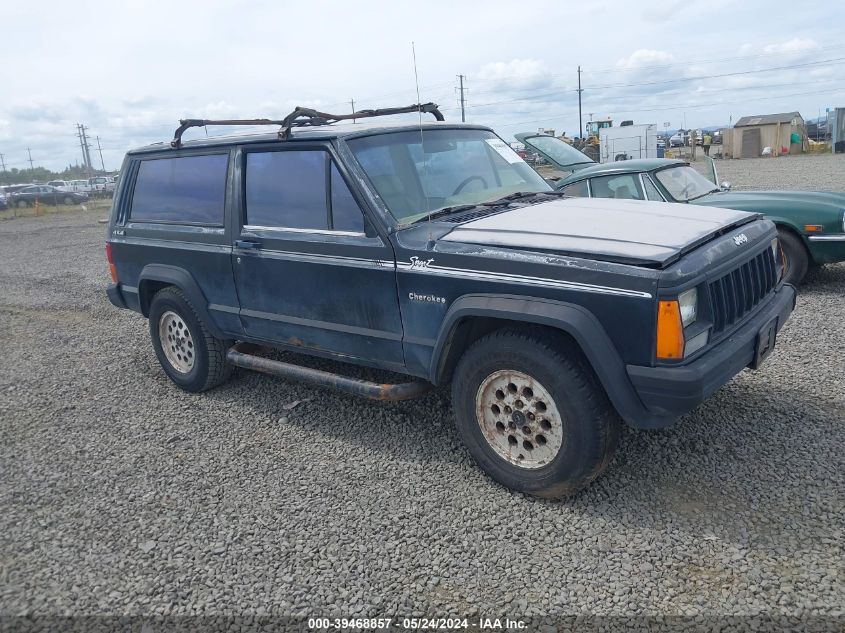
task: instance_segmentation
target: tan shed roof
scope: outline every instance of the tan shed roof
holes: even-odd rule
[[[781,123],[789,124],[795,118],[802,119],[800,112],[794,111],[793,112],[774,114],[746,116],[739,119],[736,123],[734,127],[740,127]]]

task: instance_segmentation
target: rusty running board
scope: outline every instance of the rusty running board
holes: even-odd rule
[[[395,384],[383,384],[347,377],[341,375],[266,358],[252,353],[261,348],[249,343],[237,343],[227,351],[227,361],[233,365],[279,377],[299,380],[320,386],[327,387],[376,400],[387,401],[398,401],[411,399],[424,395],[434,387],[427,382],[417,381]]]

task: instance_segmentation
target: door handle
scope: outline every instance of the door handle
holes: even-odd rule
[[[233,245],[237,248],[244,249],[256,249],[260,248],[260,243],[254,241],[244,240],[235,240]]]

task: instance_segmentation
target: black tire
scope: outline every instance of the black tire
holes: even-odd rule
[[[74,201],[72,197],[70,196],[65,196],[63,199],[63,204],[68,205],[73,205]]]
[[[778,237],[784,254],[785,262],[784,281],[797,287],[804,279],[808,270],[809,264],[809,257],[806,249],[800,238],[792,232],[786,229],[778,228]]]
[[[583,354],[571,340],[554,332],[541,329],[516,329],[506,328],[494,332],[475,342],[462,356],[453,374],[452,393],[458,432],[476,462],[491,477],[508,488],[540,497],[556,499],[571,495],[592,481],[604,470],[614,454],[620,430],[620,419]],[[559,413],[560,446],[549,461],[533,468],[526,468],[508,461],[485,435],[477,408],[487,411],[483,395],[497,372],[512,371],[529,376],[536,391],[545,390],[552,398],[548,411],[555,407]],[[521,401],[515,401],[511,419],[502,420],[519,425],[529,418],[539,424],[544,424],[536,404],[527,399],[522,418],[516,419],[516,407],[520,407]],[[518,435],[511,459],[521,460],[521,447],[533,436],[509,428],[499,429],[498,422],[494,432],[506,434],[508,442]],[[533,439],[540,440],[541,429],[535,427]],[[555,430],[546,431],[550,439]],[[511,410],[504,406],[505,416]],[[496,399],[501,390],[496,389]]]
[[[17,207],[20,208],[26,208],[30,205],[29,204],[27,201],[21,200],[17,202]]]
[[[152,343],[157,357],[164,371],[177,386],[189,392],[201,392],[220,385],[231,376],[232,367],[226,360],[226,353],[232,342],[218,339],[210,334],[181,290],[170,285],[156,293],[151,303],[149,313],[149,326]],[[179,317],[189,332],[192,343],[191,364],[189,371],[180,371],[168,358],[163,348],[167,342],[161,340],[160,327],[164,316],[172,313]]]

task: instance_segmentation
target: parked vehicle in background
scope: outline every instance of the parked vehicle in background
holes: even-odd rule
[[[37,202],[49,205],[56,205],[63,204],[68,205],[79,204],[87,200],[87,196],[75,192],[67,191],[62,191],[55,187],[48,185],[33,185],[22,188],[11,196],[10,204],[20,208],[32,206]]]
[[[87,179],[78,179],[69,181],[70,190],[79,193],[83,193],[87,195],[91,194],[92,188]]]
[[[113,280],[106,293],[113,304],[147,316],[152,345],[164,372],[181,389],[199,393],[225,382],[234,365],[288,378],[300,378],[380,400],[399,400],[420,395],[435,385],[450,385],[458,432],[470,454],[491,477],[514,490],[551,498],[568,496],[597,477],[611,461],[623,419],[638,428],[667,427],[747,366],[757,368],[769,355],[794,306],[795,289],[783,283],[775,226],[754,213],[712,208],[693,216],[686,205],[642,202],[633,215],[630,201],[570,199],[555,191],[489,128],[474,124],[446,123],[434,103],[340,116],[298,108],[273,133],[180,141],[187,126],[224,124],[216,121],[185,121],[170,144],[158,144],[129,152],[109,222],[106,253]],[[262,346],[389,370],[413,377],[410,382],[382,385],[262,356]],[[366,124],[360,118],[425,111],[440,121]],[[739,307],[716,292],[737,276],[754,275],[757,285],[736,295]],[[356,125],[327,124],[355,117]]]
[[[679,130],[669,138],[669,143],[670,147],[679,147],[688,145],[689,141],[689,131]]]
[[[91,188],[91,195],[98,197],[110,197],[113,195],[115,188],[115,183],[114,179],[108,176],[97,176],[89,179],[88,182]]]
[[[54,187],[61,191],[72,191],[72,188],[70,186],[69,181],[61,180],[48,181],[47,185]]]
[[[682,160],[666,159],[644,160],[597,164],[570,146],[551,137],[528,134],[516,134],[520,141],[544,155],[559,170],[572,173],[556,182],[555,187],[570,195],[606,198],[665,201],[734,209],[762,213],[776,224],[786,263],[785,280],[796,285],[804,279],[809,266],[845,261],[845,193],[802,191],[729,191],[730,183],[719,183],[715,161],[709,160],[710,180]]]
[[[8,208],[7,202],[7,198],[5,193],[6,192],[1,189],[0,190],[0,210],[4,210]]]

